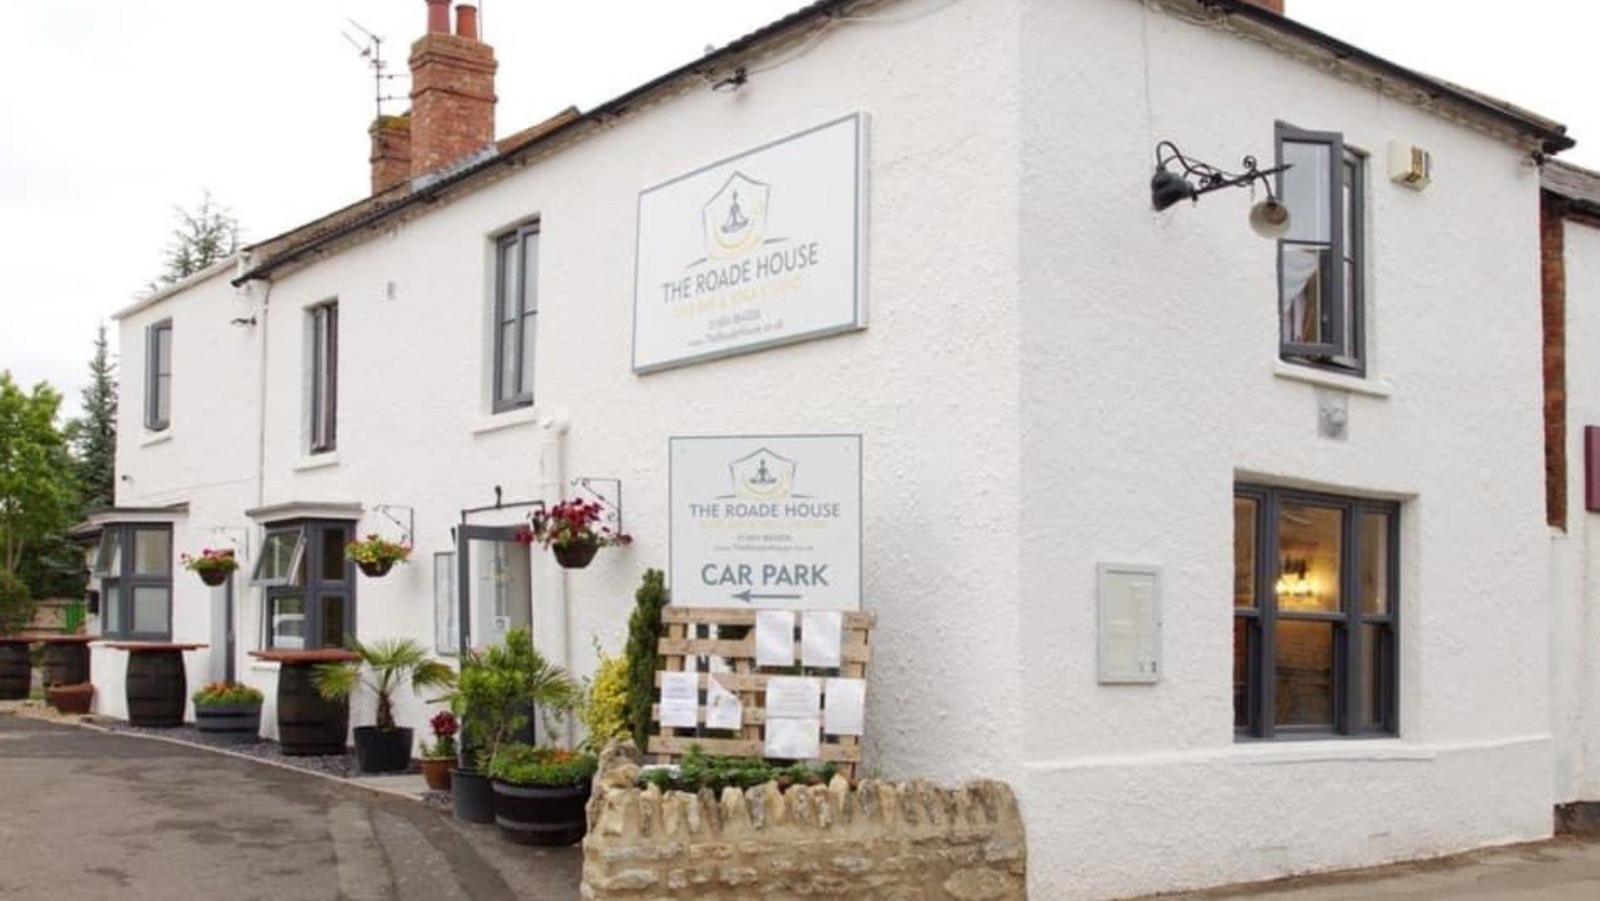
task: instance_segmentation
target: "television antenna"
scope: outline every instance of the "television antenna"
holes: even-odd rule
[[[341,35],[355,48],[373,72],[376,117],[383,117],[383,103],[387,100],[400,99],[399,95],[385,94],[386,80],[405,77],[401,74],[392,74],[385,71],[388,65],[382,55],[383,38],[373,33],[354,20],[347,18],[347,22],[363,36],[365,40],[359,40],[347,31],[341,31]]]

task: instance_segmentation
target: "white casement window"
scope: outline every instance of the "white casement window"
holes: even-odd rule
[[[308,309],[310,329],[309,450],[313,454],[333,451],[337,445],[338,373],[338,356],[339,322],[337,302],[327,302]]]
[[[171,417],[172,348],[173,327],[170,319],[150,325],[146,331],[146,363],[144,424],[148,430],[159,431],[169,428]]]
[[[493,366],[493,411],[497,412],[533,404],[535,325],[538,304],[537,285],[540,225],[534,221],[496,239],[495,263],[496,271]]]
[[[1292,213],[1289,233],[1278,242],[1280,355],[1283,360],[1363,375],[1365,371],[1363,331],[1365,322],[1363,213],[1364,209],[1365,156],[1347,147],[1339,133],[1306,131],[1280,124],[1277,129],[1277,164],[1293,166],[1279,175],[1279,196]]]

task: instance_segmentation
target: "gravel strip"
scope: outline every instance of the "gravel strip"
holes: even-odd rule
[[[340,755],[292,756],[283,754],[278,743],[264,738],[251,742],[241,742],[222,740],[209,733],[202,732],[191,724],[168,728],[156,728],[133,726],[124,721],[103,717],[91,717],[88,721],[109,731],[172,738],[229,751],[294,768],[346,779],[370,774],[361,773],[352,750]],[[421,773],[420,766],[413,760],[406,773]],[[447,805],[449,795],[444,795]]]

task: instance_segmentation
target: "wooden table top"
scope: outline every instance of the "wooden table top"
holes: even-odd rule
[[[207,648],[208,644],[200,643],[142,642],[107,642],[103,645],[109,648],[126,651],[131,653],[150,652],[183,652]]]
[[[360,656],[351,651],[339,648],[327,648],[310,650],[280,649],[272,649],[249,652],[251,656],[264,661],[295,665],[300,664],[351,662],[359,660]]]
[[[24,637],[29,638],[32,642],[48,644],[85,644],[101,640],[101,636],[84,634],[66,635],[32,634]]]

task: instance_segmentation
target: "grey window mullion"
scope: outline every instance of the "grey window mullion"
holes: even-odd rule
[[[1261,616],[1259,666],[1259,677],[1256,689],[1259,718],[1257,733],[1260,738],[1271,739],[1275,730],[1275,697],[1276,681],[1275,656],[1277,609],[1274,587],[1281,574],[1281,564],[1278,535],[1279,503],[1276,493],[1266,492],[1263,497],[1261,506],[1265,510],[1266,528],[1258,531],[1263,545],[1268,577],[1259,584]]]

